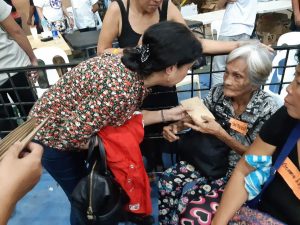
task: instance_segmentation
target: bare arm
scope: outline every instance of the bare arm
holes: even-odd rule
[[[4,20],[0,23],[0,24],[6,31],[18,44],[25,52],[28,56],[30,60],[32,65],[38,65],[37,63],[37,59],[33,52],[32,48],[23,30],[15,21],[11,16],[9,16]]]
[[[227,1],[228,0],[219,0],[216,5],[215,10],[220,10],[225,8]]]
[[[108,49],[108,51],[113,51],[112,46],[113,41],[118,37],[120,24],[121,22],[121,14],[120,9],[117,2],[113,1],[110,5],[105,15],[102,26],[98,41],[97,52],[98,55],[104,52],[104,50]]]
[[[193,122],[190,116],[186,116],[180,121],[178,121],[169,125],[164,127],[163,130],[163,137],[170,142],[173,142],[179,140],[178,132],[179,132],[187,128],[188,128],[185,124],[185,122],[192,123],[194,123]]]
[[[245,153],[245,152],[248,148],[248,146],[246,146],[237,141],[236,139],[232,137],[224,130],[220,124],[213,119],[205,116],[202,117],[207,121],[204,123],[199,123],[194,125],[189,123],[185,123],[185,125],[197,131],[204,133],[210,134],[215,136],[222,141],[233,150],[237,152],[237,153],[241,155]]]
[[[214,54],[228,53],[232,51],[234,49],[240,46],[240,42],[234,41],[218,41],[206,39],[199,38],[200,43],[201,42],[203,50],[203,53]],[[169,0],[168,15],[168,20],[170,20],[185,24],[186,26],[186,23],[177,7],[170,1]],[[228,1],[226,0],[222,0],[226,2]]]
[[[40,19],[42,21],[44,18],[43,12],[43,8],[36,6],[37,12]]]
[[[34,11],[35,7],[31,5],[29,7],[29,13],[28,14],[27,25],[31,26],[29,25],[33,25],[32,20],[33,14],[34,16]]]
[[[292,9],[293,7],[294,16],[295,24],[298,26],[300,26],[300,10],[299,5],[300,7],[299,0],[292,0]]]
[[[234,216],[235,212],[242,206],[247,199],[248,195],[244,187],[244,179],[250,172],[255,169],[249,166],[243,158],[242,158],[237,165],[228,183],[222,196],[221,202],[219,207],[213,220],[212,225],[226,225],[230,219]],[[256,139],[247,151],[246,154],[261,155],[272,155],[275,150],[275,146],[270,145],[265,143],[258,135]],[[231,197],[234,196],[234,198]]]
[[[178,106],[168,109],[166,109],[154,111],[143,110],[142,112],[145,126],[157,123],[172,121],[177,121],[182,119],[186,116],[185,111],[182,106]]]
[[[41,175],[42,170],[41,161],[42,154],[43,150],[42,146],[34,143],[30,143],[27,148],[30,152],[21,158],[19,157],[22,149],[22,144],[19,142],[12,145],[1,162],[0,163],[0,190],[1,188],[0,197],[0,225],[5,225],[7,222],[18,200],[22,198],[27,192],[31,190],[33,186],[37,183]]]
[[[92,5],[92,12],[94,13],[98,11],[99,10],[99,6],[97,1],[96,3]]]

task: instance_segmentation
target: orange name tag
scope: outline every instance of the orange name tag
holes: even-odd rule
[[[230,127],[232,129],[244,135],[246,135],[246,134],[248,130],[247,125],[248,127],[248,123],[243,122],[233,118],[230,118],[229,123],[231,124]]]
[[[292,190],[298,199],[300,200],[300,172],[298,169],[289,158],[286,158],[286,159],[278,170],[279,173]]]

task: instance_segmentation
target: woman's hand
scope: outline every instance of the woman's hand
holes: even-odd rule
[[[198,131],[204,133],[211,134],[217,136],[221,135],[220,134],[222,129],[223,129],[220,124],[213,119],[209,117],[205,116],[202,116],[202,119],[206,121],[201,123],[195,121],[195,125],[187,122],[184,123],[184,125],[191,128],[196,131]]]
[[[181,120],[187,116],[187,114],[184,109],[180,104],[179,106],[168,109],[163,110],[164,120],[167,121],[176,121]]]
[[[179,137],[176,135],[178,131],[179,124],[178,123],[174,123],[164,127],[163,129],[163,133],[162,133],[164,138],[170,142],[173,142],[179,140]]]
[[[193,122],[190,116],[186,115],[182,120],[164,127],[163,129],[163,133],[162,133],[164,138],[170,142],[173,142],[178,140],[179,138],[177,135],[179,132],[187,128],[189,128],[183,124],[188,123],[190,124],[193,123]]]

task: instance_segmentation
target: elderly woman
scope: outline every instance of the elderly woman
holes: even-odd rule
[[[122,57],[107,53],[83,62],[68,72],[38,100],[31,112],[30,116],[41,119],[50,117],[46,124],[38,133],[34,139],[44,145],[43,165],[60,185],[69,198],[74,188],[80,179],[86,175],[85,158],[86,151],[79,150],[86,145],[92,134],[96,133],[106,126],[121,126],[132,117],[134,111],[138,110],[140,105],[152,86],[156,85],[171,86],[181,81],[186,75],[196,58],[201,55],[201,45],[190,30],[183,25],[175,22],[165,22],[149,27],[143,37],[143,45],[135,48],[125,50]],[[71,216],[71,225],[78,223]]]
[[[185,127],[190,127],[196,131],[213,135],[230,147],[228,170],[225,177],[220,178],[216,181],[212,181],[206,177],[189,162],[183,161],[165,171],[159,182],[159,222],[164,225],[169,224],[178,224],[180,213],[185,212],[182,219],[190,221],[194,224],[199,224],[199,216],[207,219],[211,218],[212,210],[200,210],[196,213],[190,213],[189,208],[195,211],[199,198],[204,194],[215,189],[219,189],[223,187],[240,157],[246,150],[253,141],[264,122],[275,112],[278,107],[272,97],[260,89],[260,85],[264,84],[271,70],[271,61],[270,52],[265,48],[258,45],[246,45],[232,51],[228,56],[226,68],[224,76],[224,84],[220,84],[212,88],[207,96],[204,100],[204,104],[215,116],[216,120],[205,118],[207,122],[194,124],[184,122]],[[163,136],[170,141],[175,141],[180,138],[176,135],[182,122],[164,127]],[[189,181],[194,181],[197,183],[181,198],[183,188]],[[243,131],[235,128],[231,123],[232,120],[245,124]],[[209,152],[215,149],[208,149]]]
[[[249,192],[248,188],[246,189],[245,184],[249,178],[247,175],[256,170],[257,165],[251,163],[248,159],[256,155],[273,156],[270,160],[274,164],[284,148],[284,145],[291,134],[294,133],[295,141],[290,143],[290,152],[284,162],[286,167],[280,167],[274,178],[269,184],[261,196],[261,201],[257,208],[263,212],[269,214],[268,219],[261,221],[261,224],[271,224],[269,215],[281,221],[280,224],[289,224],[293,225],[300,224],[300,217],[299,213],[300,209],[299,181],[300,157],[300,100],[300,52],[299,49],[297,54],[298,64],[296,67],[295,78],[287,88],[287,95],[284,100],[284,106],[280,109],[265,123],[254,142],[249,148],[237,165],[225,189],[220,205],[212,223],[218,225],[225,225],[232,218],[234,214],[253,193]],[[256,218],[248,216],[247,220],[251,223]],[[291,171],[284,173],[285,168]],[[267,217],[259,217],[263,219]]]

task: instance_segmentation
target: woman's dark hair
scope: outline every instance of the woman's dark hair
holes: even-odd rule
[[[153,72],[161,71],[172,65],[176,65],[179,67],[187,63],[191,63],[202,55],[202,47],[200,42],[190,30],[184,25],[180,23],[168,21],[158,23],[151,26],[145,31],[142,40],[143,45],[141,47],[127,48],[124,50],[124,54],[121,60],[124,65],[129,69],[141,75],[145,78]]]

